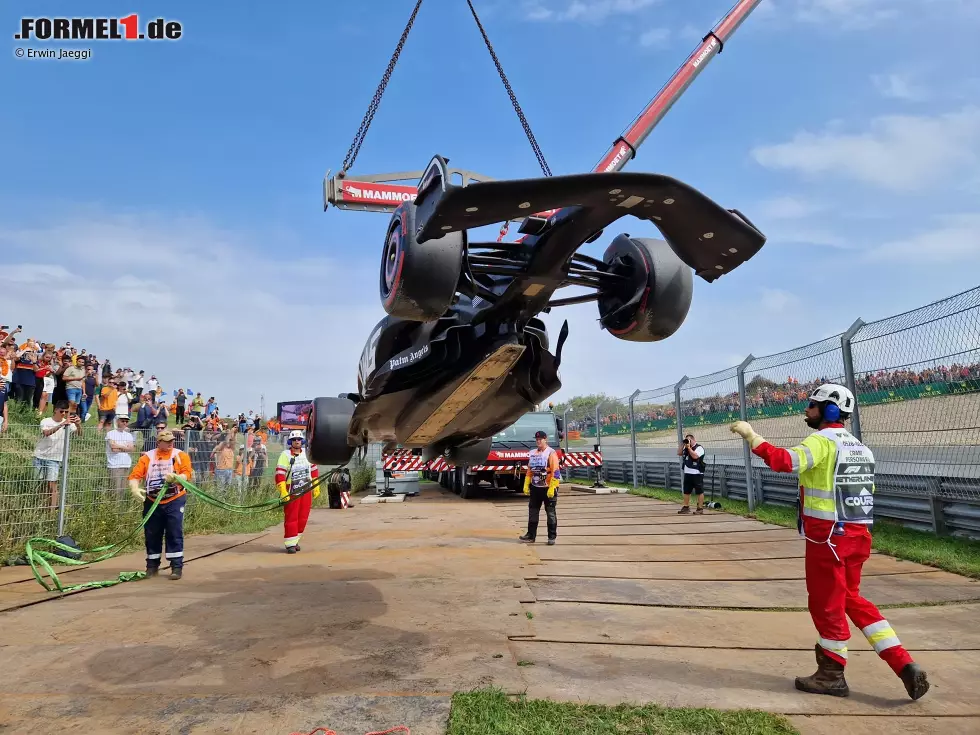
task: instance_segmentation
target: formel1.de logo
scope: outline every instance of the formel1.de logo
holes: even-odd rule
[[[179,21],[156,18],[141,23],[138,14],[131,14],[122,18],[48,18],[44,17],[30,18],[21,18],[20,32],[14,35],[15,40],[60,41],[89,40],[165,40],[174,41],[181,38],[183,30]]]

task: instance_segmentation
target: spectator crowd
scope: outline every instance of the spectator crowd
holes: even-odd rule
[[[907,369],[885,370],[860,374],[855,378],[858,395],[874,392],[894,390],[932,383],[949,383],[980,380],[980,362],[934,366],[917,371]],[[824,383],[841,381],[842,377],[829,378],[825,377],[805,382],[791,376],[780,384],[758,376],[746,384],[746,405],[749,410],[774,406],[791,405],[805,401],[815,388]],[[681,407],[685,416],[705,416],[710,414],[739,412],[739,395],[737,391],[728,394],[682,400]],[[676,411],[674,405],[670,403],[658,405],[636,404],[636,422],[670,420],[675,419]],[[622,407],[600,416],[600,422],[605,426],[629,421],[628,408]],[[595,416],[581,416],[569,422],[569,429],[576,430],[594,428]]]
[[[128,491],[127,478],[137,454],[154,449],[157,435],[174,421],[175,448],[189,453],[196,479],[214,478],[220,486],[230,485],[234,476],[249,477],[249,483],[256,486],[268,467],[267,438],[279,434],[276,421],[263,422],[262,417],[250,411],[230,420],[222,419],[216,400],[181,387],[168,397],[157,375],[128,367],[114,368],[111,361],[67,342],[61,347],[23,336],[22,327],[0,326],[0,437],[10,428],[8,402],[16,402],[33,409],[41,417],[40,432],[32,458],[37,481],[44,483],[53,508],[58,504],[59,480],[68,434],[82,433],[89,421],[105,441],[105,473],[110,489],[123,499]]]

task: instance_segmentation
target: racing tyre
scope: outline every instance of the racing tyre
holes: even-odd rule
[[[380,272],[380,296],[384,309],[389,315],[409,321],[422,322],[432,321],[444,315],[453,302],[462,267],[466,237],[465,232],[455,232],[421,243],[416,240],[415,205],[406,201],[394,211],[387,231]]]
[[[348,399],[342,398],[320,397],[313,401],[307,425],[307,435],[308,457],[314,464],[332,466],[345,464],[350,461],[355,448],[348,444],[348,429],[354,409],[354,403]]]
[[[601,325],[615,337],[626,341],[651,342],[665,339],[673,334],[683,323],[689,311],[693,294],[693,270],[679,258],[664,240],[633,238],[621,233],[610,244],[602,257],[611,272],[625,276],[627,281],[610,288],[599,297],[598,304]]]

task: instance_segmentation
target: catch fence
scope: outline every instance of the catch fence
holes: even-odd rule
[[[580,446],[601,443],[604,479],[642,485],[680,488],[679,446],[685,434],[692,434],[707,451],[706,488],[713,488],[720,496],[746,499],[751,507],[760,502],[796,503],[795,478],[769,471],[728,428],[741,418],[774,445],[790,448],[811,432],[802,419],[811,391],[826,381],[845,384],[856,394],[858,407],[848,428],[872,449],[876,458],[876,514],[919,528],[980,536],[980,286],[912,311],[868,323],[858,319],[847,331],[798,348],[762,357],[749,356],[740,364],[705,376],[687,377],[660,389],[636,391],[627,400],[624,418],[600,405],[599,414],[606,417],[597,438],[589,407],[581,407],[575,436]],[[618,406],[624,399],[601,399]]]

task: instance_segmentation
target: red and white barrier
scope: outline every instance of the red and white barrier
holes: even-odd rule
[[[402,449],[382,456],[382,467],[386,470],[407,472],[428,470],[435,472],[442,472],[454,469],[454,465],[450,464],[444,457],[437,457],[427,463],[422,460],[422,456],[412,454],[412,450]],[[602,467],[602,452],[588,451],[586,452],[576,452],[560,453],[561,466],[574,467]],[[526,452],[523,457],[512,456],[518,452],[509,452],[508,459],[524,459],[524,463],[481,465],[469,467],[475,471],[509,471],[525,467],[527,456]],[[488,459],[497,459],[498,452],[492,452]]]

